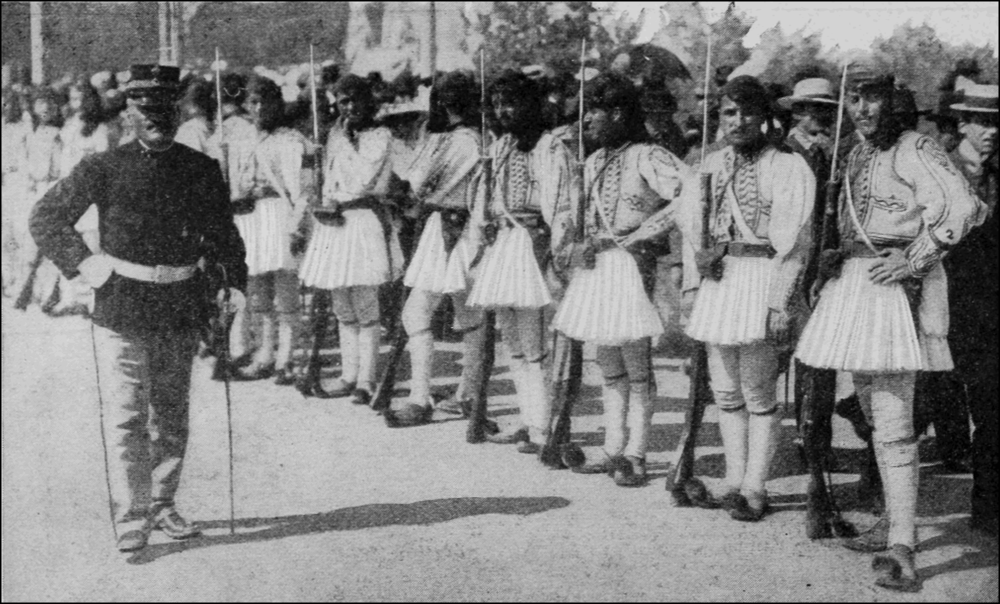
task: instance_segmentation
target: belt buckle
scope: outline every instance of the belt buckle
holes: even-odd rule
[[[163,265],[155,265],[153,273],[153,282],[156,284],[163,284],[168,282],[168,276],[169,274],[168,270],[170,267]]]

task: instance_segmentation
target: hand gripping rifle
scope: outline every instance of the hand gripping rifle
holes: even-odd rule
[[[824,471],[829,475],[829,457],[832,434],[832,416],[835,404],[836,371],[819,369],[796,363],[795,401],[796,415],[803,454],[808,470],[806,530],[808,538],[851,537],[857,534],[855,527],[843,519],[832,495],[832,487],[824,476]],[[838,260],[839,250],[836,217],[839,194],[838,159],[845,95],[847,65],[842,74],[833,152],[828,182],[826,186],[821,230],[819,236],[819,265],[815,282],[811,290],[810,302],[814,304],[824,281],[832,275],[831,270]]]
[[[566,338],[563,334],[553,333],[552,374],[550,400],[554,413],[549,433],[540,453],[540,462],[554,469],[561,469],[581,465],[584,459],[579,448],[571,445],[571,414],[582,384],[583,362],[583,342]],[[585,223],[587,204],[584,176],[585,154],[583,130],[585,99],[584,67],[586,56],[586,38],[581,43],[579,98],[578,105],[578,149],[576,167],[579,191],[575,217],[574,241],[576,245],[585,245],[586,231]]]
[[[481,344],[484,348],[478,388],[471,405],[466,437],[467,442],[472,444],[484,442],[487,433],[496,433],[498,429],[496,424],[487,419],[487,394],[490,377],[495,360],[495,313],[487,310],[484,314],[485,331]],[[480,159],[481,163],[480,185],[485,193],[483,207],[485,212],[489,211],[493,182],[493,166],[487,143],[487,108],[485,62],[485,48],[480,48],[480,62],[481,94],[480,101],[481,123]],[[473,267],[482,256],[486,243],[481,241],[479,250],[473,262]]]
[[[325,343],[330,321],[331,298],[329,292],[315,288],[312,293],[309,314],[312,333],[312,340],[304,370],[297,380],[296,387],[305,396],[315,396],[319,398],[331,398],[330,394],[323,389],[320,378],[321,366],[321,353]],[[314,153],[313,171],[317,202],[314,209],[323,207],[323,146],[320,137],[314,54],[314,47],[310,44],[311,107],[312,113]],[[300,233],[296,235],[304,247],[305,235],[300,228]],[[303,218],[305,224],[308,219],[308,212]]]
[[[712,399],[708,373],[706,347],[701,343],[695,343],[690,362],[689,406],[686,418],[685,428],[680,440],[678,460],[672,473],[668,474],[666,488],[672,495],[675,505],[682,507],[694,506],[708,508],[718,507],[705,486],[694,474],[695,449],[703,418],[705,409]],[[712,245],[710,222],[713,199],[711,174],[703,171],[708,140],[707,124],[712,38],[709,34],[706,59],[704,88],[705,102],[701,156],[702,171],[699,175],[701,210],[700,250],[709,250]]]

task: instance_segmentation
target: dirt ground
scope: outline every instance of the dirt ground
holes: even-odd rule
[[[852,553],[831,540],[810,542],[803,531],[805,476],[793,446],[794,422],[787,404],[779,454],[769,486],[775,511],[759,523],[737,523],[721,511],[674,508],[663,482],[683,426],[687,381],[676,359],[656,356],[657,395],[649,466],[653,478],[645,488],[622,490],[605,477],[550,470],[511,447],[465,443],[465,420],[440,421],[419,428],[389,429],[375,413],[340,400],[305,399],[294,389],[261,382],[232,385],[236,534],[229,531],[226,407],[222,384],[210,381],[211,361],[197,360],[193,381],[190,443],[178,499],[180,511],[206,528],[204,537],[178,544],[155,532],[148,548],[130,555],[117,553],[109,521],[89,323],[80,318],[49,319],[34,309],[19,314],[3,301],[3,564],[3,601],[292,601],[296,600],[615,601],[997,601],[997,546],[966,529],[971,476],[943,476],[933,460],[933,438],[922,441],[918,568],[925,582],[919,594],[899,594],[874,588],[869,556]],[[858,507],[852,496],[862,449],[845,422],[835,417],[836,493],[848,518],[867,528],[875,517]],[[575,411],[572,436],[596,457],[602,441],[599,377],[593,362],[586,363],[584,398]],[[697,472],[711,485],[719,482],[724,469],[714,407],[709,409],[698,452]],[[490,412],[502,425],[514,419],[513,390],[501,352],[495,369]],[[458,381],[460,344],[442,344],[433,382],[444,393]]]

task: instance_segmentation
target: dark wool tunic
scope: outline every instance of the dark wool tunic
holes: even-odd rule
[[[224,268],[231,286],[245,291],[247,275],[244,245],[233,222],[228,190],[216,161],[179,143],[160,153],[145,150],[137,140],[117,149],[85,158],[69,176],[55,185],[33,208],[29,228],[41,251],[70,279],[79,274],[78,265],[91,254],[74,225],[92,203],[98,208],[102,252],[138,265],[193,266],[204,256],[208,266],[218,263]],[[94,323],[121,333],[178,331],[197,328],[207,310],[203,276],[169,284],[158,284],[133,280],[115,273],[96,293]]]

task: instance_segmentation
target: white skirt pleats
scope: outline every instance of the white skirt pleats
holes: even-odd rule
[[[644,290],[642,278],[634,258],[627,252],[621,249],[611,249],[597,254],[595,268],[590,270],[578,269],[574,274],[553,320],[553,328],[573,339],[608,346],[617,346],[647,337],[659,337],[664,331],[658,312]]]
[[[530,232],[521,226],[500,229],[495,243],[486,250],[473,283],[467,302],[470,307],[491,308],[540,308],[551,304],[553,300],[534,254]]]
[[[856,372],[910,372],[924,369],[923,355],[909,304],[903,288],[900,284],[880,285],[870,281],[868,271],[876,258],[853,258],[846,261],[840,277],[829,281],[823,288],[817,305],[800,338],[795,354],[803,363],[814,367]]]
[[[296,260],[291,253],[290,240],[287,223],[289,219],[290,207],[288,202],[280,198],[264,198],[256,202],[254,211],[248,214],[234,216],[234,222],[244,242],[246,250],[246,261],[249,276],[257,275],[281,269],[296,270]]]
[[[448,266],[448,253],[445,249],[441,212],[433,212],[426,222],[420,240],[404,276],[404,285],[436,293],[445,293],[446,274]]]
[[[468,292],[473,280],[473,269],[471,265],[476,255],[476,247],[464,232],[449,255],[444,281],[443,292],[447,294]]]
[[[743,345],[761,341],[766,338],[766,326],[771,280],[773,272],[772,261],[768,258],[727,256],[723,260],[723,275],[720,280],[702,279],[695,301],[686,334],[693,339],[715,345],[728,346]]]
[[[357,286],[376,286],[391,280],[390,260],[382,225],[373,211],[368,209],[353,209],[342,212],[345,220],[343,226],[329,226],[314,222],[312,236],[306,251],[299,274],[301,279],[306,286],[329,289]]]

